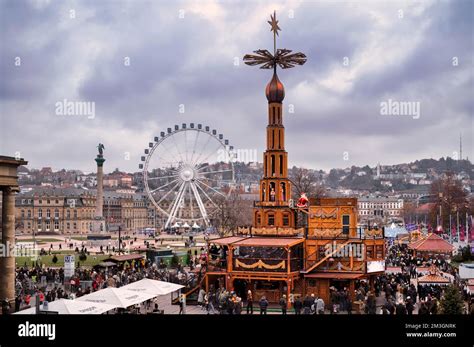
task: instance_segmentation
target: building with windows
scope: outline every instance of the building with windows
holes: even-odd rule
[[[86,190],[73,188],[60,188],[38,187],[30,191],[16,195],[16,208],[17,231],[25,233],[54,233],[77,234],[83,234],[87,233],[91,230],[94,217],[96,197],[94,192]]]
[[[16,195],[16,231],[29,234],[34,233],[86,234],[91,232],[95,214],[96,190],[87,190],[75,188],[61,188],[37,187],[31,190]],[[106,221],[106,226],[109,231],[117,231],[120,226],[123,231],[132,231],[147,228],[155,228],[155,223],[154,210],[144,194],[126,194],[104,191],[103,215]]]
[[[383,221],[385,222],[392,218],[397,218],[402,217],[403,213],[404,204],[404,200],[400,198],[396,197],[384,196],[363,196],[358,199],[358,213],[360,222],[373,221]]]

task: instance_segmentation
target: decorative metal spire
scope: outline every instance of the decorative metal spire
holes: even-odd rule
[[[278,25],[278,20],[276,20],[276,10],[272,16],[271,14],[271,21],[267,21],[271,26],[271,31],[273,32],[274,40],[274,51],[272,55],[267,49],[261,49],[254,51],[255,55],[251,54],[247,54],[243,57],[244,63],[251,66],[260,65],[260,69],[269,69],[273,68],[275,73],[277,65],[284,69],[295,67],[297,65],[303,65],[306,61],[306,55],[300,52],[294,53],[290,50],[286,49],[276,49],[276,36],[279,36],[278,31],[282,31]]]
[[[278,22],[276,19],[276,12],[275,10],[273,15],[270,15],[271,19],[271,21],[266,21],[271,25],[271,29],[269,29],[273,32],[274,36],[274,56],[276,52],[276,36],[279,36],[278,31],[281,31],[280,27],[278,26]]]

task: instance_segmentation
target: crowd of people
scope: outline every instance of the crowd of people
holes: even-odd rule
[[[51,302],[62,298],[67,299],[74,299],[108,287],[114,287],[118,288],[145,278],[160,280],[186,285],[193,280],[197,280],[194,273],[189,271],[182,266],[174,271],[161,268],[152,262],[143,260],[144,261],[134,261],[105,269],[106,268],[96,267],[91,269],[87,268],[76,268],[74,275],[64,283],[64,268],[44,268],[37,266],[31,268],[25,267],[19,267],[16,271],[16,294],[14,311],[16,312],[31,305],[33,296],[41,302]],[[150,306],[152,302],[147,302],[146,306]]]
[[[267,314],[270,308],[287,315],[290,306],[293,314],[350,314],[354,313],[407,315],[414,314],[437,314],[443,294],[444,286],[437,284],[426,285],[416,284],[418,279],[422,274],[419,269],[434,265],[440,270],[453,276],[457,285],[456,272],[445,258],[416,257],[407,250],[406,246],[394,245],[387,250],[386,263],[388,267],[396,267],[401,270],[377,276],[371,287],[366,280],[356,281],[352,292],[346,287],[330,287],[328,303],[322,298],[310,293],[303,297],[292,293],[289,298],[282,294],[279,301],[270,303],[266,296],[255,298],[256,294],[249,290],[243,298],[233,291],[211,286],[208,292],[203,288],[198,289],[197,302],[203,313],[214,314],[252,314],[258,310],[260,314]],[[76,298],[109,287],[119,287],[146,278],[155,279],[183,284],[188,289],[201,283],[202,272],[207,269],[209,261],[216,261],[226,258],[227,249],[213,245],[209,250],[209,255],[201,248],[201,254],[188,252],[189,261],[185,264],[179,263],[172,272],[164,263],[156,264],[146,260],[135,261],[108,268],[77,268],[73,277],[64,283],[64,268],[47,268],[36,266],[29,268],[25,266],[17,268],[16,277],[16,288],[15,311],[30,306],[33,296],[41,302],[49,302],[64,298]],[[464,299],[469,302],[469,294],[464,290]],[[82,244],[78,251],[87,251]],[[181,313],[185,304],[180,301]],[[152,302],[147,302],[147,308],[151,308]]]

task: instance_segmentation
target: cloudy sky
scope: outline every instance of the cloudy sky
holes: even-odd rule
[[[305,66],[278,72],[286,90],[284,118],[290,165],[327,169],[355,165],[392,164],[426,158],[458,155],[460,132],[463,136],[463,156],[473,157],[474,43],[473,24],[474,2],[468,0],[450,1],[229,1],[187,2],[172,1],[112,0],[94,1],[0,0],[0,70],[0,154],[25,157],[31,167],[71,168],[93,171],[97,142],[105,143],[106,172],[117,168],[130,171],[137,170],[141,154],[153,136],[175,124],[202,123],[218,130],[237,148],[264,150],[267,107],[263,89],[272,76],[270,71],[247,66],[241,62],[243,55],[259,48],[273,49],[273,43],[267,20],[275,9],[281,30],[277,46],[303,52],[309,57]],[[65,101],[94,102],[95,116],[58,114],[57,103]],[[420,107],[420,115],[381,115],[381,102],[412,102]],[[184,105],[184,113],[180,113],[180,105]]]

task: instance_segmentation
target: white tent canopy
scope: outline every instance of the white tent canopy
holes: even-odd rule
[[[109,311],[115,308],[115,306],[107,304],[74,300],[60,299],[55,301],[49,302],[46,311],[43,305],[40,308],[41,311],[56,312],[59,314],[101,314],[105,312]],[[34,307],[24,310],[20,311],[14,314],[36,314],[36,308]]]
[[[144,279],[124,286],[120,289],[131,291],[138,293],[144,293],[155,296],[162,295],[166,295],[173,292],[178,290],[184,287],[183,285],[176,284],[168,282],[161,281],[149,279]]]
[[[111,305],[115,307],[124,308],[137,304],[144,302],[156,296],[151,294],[146,293],[134,292],[120,288],[113,288],[109,287],[87,295],[85,295],[75,300],[78,301],[82,301],[105,304]]]

